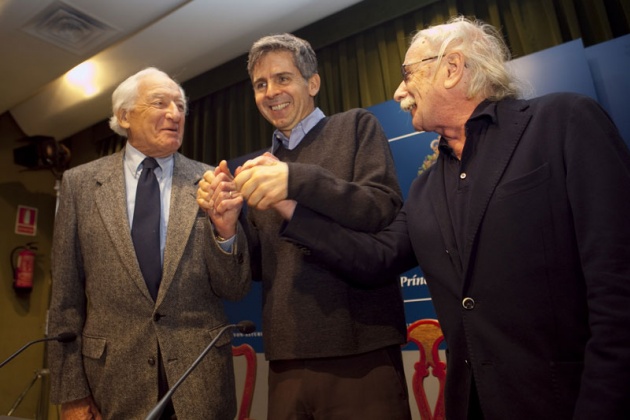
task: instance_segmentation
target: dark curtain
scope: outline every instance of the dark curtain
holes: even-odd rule
[[[427,26],[442,23],[452,16],[463,15],[480,19],[501,29],[515,58],[580,38],[586,47],[630,33],[630,2],[626,0],[441,0],[429,4],[390,20],[372,26],[334,43],[316,49],[322,84],[316,103],[328,115],[356,107],[368,107],[391,99],[401,80],[400,70],[410,37],[414,32]],[[182,153],[191,158],[213,164],[269,147],[271,141],[272,127],[259,114],[255,105],[250,81],[244,80],[191,101]],[[388,0],[392,7],[409,1]],[[336,31],[335,27],[325,27],[324,31]],[[102,150],[114,150],[118,148],[110,145]]]

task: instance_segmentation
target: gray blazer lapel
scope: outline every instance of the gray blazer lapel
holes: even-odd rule
[[[96,175],[96,186],[95,199],[98,210],[112,242],[129,274],[140,290],[146,295],[148,299],[152,300],[147,288],[138,264],[131,238],[126,204],[125,185],[123,166],[123,151],[112,156],[104,166],[102,172]]]
[[[199,171],[200,166],[189,165],[178,152],[174,157],[174,162],[172,186],[170,204],[170,213],[164,255],[162,282],[160,288],[157,300],[159,304],[172,282],[180,261],[183,255],[193,227],[200,210],[196,202],[197,182],[204,173]]]
[[[494,143],[484,148],[483,154],[476,157],[484,163],[471,192],[471,199],[469,211],[469,223],[467,227],[463,258],[465,270],[468,270],[475,241],[480,225],[494,191],[502,176],[526,127],[531,119],[531,115],[527,110],[528,106],[525,102],[518,101],[499,104],[497,108],[497,116],[498,124],[489,126],[488,137],[493,139]]]

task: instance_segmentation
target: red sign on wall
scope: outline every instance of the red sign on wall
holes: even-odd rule
[[[17,234],[31,236],[35,236],[37,229],[37,215],[38,211],[37,208],[30,207],[19,205],[17,209],[15,232]]]

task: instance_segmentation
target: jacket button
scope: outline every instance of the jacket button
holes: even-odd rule
[[[156,362],[154,357],[149,357],[147,361],[150,366],[154,366]]]
[[[162,315],[158,313],[155,313],[153,317],[153,319],[156,323],[157,322],[161,319]]]
[[[469,368],[471,368],[471,364],[469,360],[467,359],[464,360],[466,366]]]
[[[475,302],[472,298],[468,297],[467,297],[462,300],[462,305],[464,309],[471,310],[473,309],[475,305]]]

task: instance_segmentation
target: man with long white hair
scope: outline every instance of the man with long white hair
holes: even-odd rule
[[[412,40],[401,69],[403,80],[393,96],[411,115],[415,130],[437,132],[440,136],[438,161],[415,179],[402,210],[390,227],[374,235],[349,230],[300,206],[285,215],[288,221],[281,235],[306,249],[326,267],[367,281],[421,265],[447,342],[446,418],[452,419],[630,419],[630,224],[630,153],[609,116],[594,99],[571,93],[552,94],[528,100],[518,99],[518,85],[508,70],[509,52],[499,32],[490,25],[458,17],[446,23],[420,31]]]

